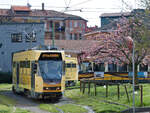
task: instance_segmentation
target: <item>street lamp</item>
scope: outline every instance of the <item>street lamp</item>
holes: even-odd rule
[[[128,45],[128,47],[131,51],[132,49],[132,71],[134,71],[130,74],[134,74],[132,76],[133,80],[132,78],[133,92],[133,113],[135,113],[135,63],[134,59],[135,53],[135,44],[133,39],[129,36],[127,37],[126,37]]]
[[[135,49],[134,51],[135,47],[134,40],[132,39],[133,40],[132,45],[133,43],[132,54],[132,65],[133,77],[132,75],[133,78],[132,82],[133,86],[133,113],[135,113],[135,60],[134,62]]]

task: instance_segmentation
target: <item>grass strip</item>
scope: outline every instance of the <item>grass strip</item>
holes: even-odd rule
[[[69,98],[70,98],[76,102],[76,104],[79,104],[89,106],[97,113],[110,112],[119,112],[128,108],[128,107],[132,107],[132,94],[133,96],[132,90],[132,86],[129,84],[125,84],[127,85],[128,95],[129,93],[130,102],[128,102],[124,87],[123,85],[120,85],[120,98],[118,101],[117,90],[117,86],[115,85],[110,85],[108,88],[108,96],[106,99],[106,87],[100,86],[97,87],[97,94],[98,95],[94,96],[94,86],[91,85],[91,92],[88,96],[88,91],[87,87],[85,90],[85,94],[82,94],[79,89],[66,90],[65,95],[66,96]],[[150,88],[150,84],[142,84],[143,86],[143,106],[150,106]],[[136,107],[141,107],[140,100],[140,90],[138,91],[136,91],[135,98]],[[117,103],[119,104],[116,104]]]
[[[57,105],[56,107],[60,109],[65,113],[87,113],[88,111],[86,109],[81,106],[72,104],[66,104],[59,106]]]
[[[51,104],[40,104],[39,108],[43,110],[44,110],[54,113],[59,113],[59,112],[56,107],[55,105]]]

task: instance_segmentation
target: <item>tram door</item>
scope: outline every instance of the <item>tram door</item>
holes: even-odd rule
[[[19,86],[19,63],[17,63],[16,72],[16,78],[17,80],[16,79],[17,83],[17,89]]]
[[[32,62],[31,67],[31,91],[34,91],[35,87],[35,73],[34,72],[35,64],[36,63]]]

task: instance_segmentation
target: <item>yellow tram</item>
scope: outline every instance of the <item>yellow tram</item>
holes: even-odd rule
[[[78,61],[76,57],[67,56],[65,57],[66,71],[65,78],[66,82],[66,86],[68,86],[75,85],[75,81],[78,81]]]
[[[14,93],[24,93],[24,94],[33,98],[53,98],[57,99],[61,98],[63,92],[65,88],[65,55],[64,51],[52,50],[29,50],[25,51],[22,51],[14,53],[13,52],[12,59],[12,67],[13,75],[12,79],[13,83],[12,89]]]

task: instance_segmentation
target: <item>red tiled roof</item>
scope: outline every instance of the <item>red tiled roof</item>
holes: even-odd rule
[[[80,19],[78,18],[82,18],[81,17],[73,15],[60,12],[52,10],[43,10],[45,11],[41,10],[32,10],[32,13],[31,11],[30,16],[36,16],[49,17],[64,17],[62,18],[67,17],[65,18],[69,17],[73,18],[72,17]]]
[[[55,18],[59,18],[72,19],[83,20],[88,21],[79,16],[69,14],[56,11],[52,10],[36,10],[32,9],[32,11],[29,7],[25,6],[12,6],[11,9],[15,11],[29,11],[31,12],[27,15],[25,16],[40,17],[48,17],[52,18],[50,17]],[[10,14],[10,9],[0,9],[0,15],[5,16],[10,16],[13,14]],[[15,15],[15,14],[12,16],[17,16],[19,15]]]
[[[85,51],[89,49],[95,45],[98,45],[100,43],[98,41],[92,40],[55,40],[55,44],[58,48],[63,49],[69,52],[79,53],[83,51]],[[51,45],[52,44],[52,40],[45,40],[45,44],[47,45]]]
[[[11,9],[15,11],[30,11],[30,8],[27,6],[11,6]]]

